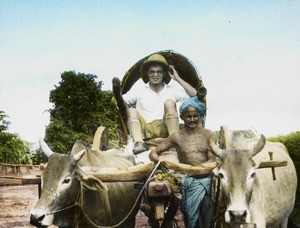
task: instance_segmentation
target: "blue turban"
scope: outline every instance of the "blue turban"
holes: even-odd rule
[[[203,105],[199,100],[197,96],[192,96],[194,97],[190,97],[184,101],[181,105],[179,109],[180,113],[180,114],[189,106],[191,106],[199,111],[202,123],[203,127],[204,126],[206,115],[206,109]]]

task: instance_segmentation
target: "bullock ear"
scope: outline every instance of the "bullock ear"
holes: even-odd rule
[[[253,169],[254,167],[254,169],[258,169],[260,164],[260,161],[253,161],[254,163]]]
[[[69,154],[74,155],[78,153],[78,152],[83,150],[87,150],[86,146],[80,141],[76,141],[72,148],[71,153]]]
[[[266,141],[266,137],[263,135],[261,135],[261,137],[257,143],[254,147],[254,149],[252,155],[253,156],[254,156],[261,151],[262,151],[265,145]]]
[[[73,155],[73,159],[74,159],[76,163],[81,159],[86,151],[84,148],[83,150],[82,150],[77,153]]]
[[[220,158],[222,153],[222,150],[215,144],[214,135],[215,134],[211,134],[207,141],[208,146],[212,154],[215,155],[215,156]]]
[[[94,176],[90,174],[84,174],[80,176],[80,180],[85,187],[89,189],[97,191],[98,190],[108,190],[105,184],[100,180]]]

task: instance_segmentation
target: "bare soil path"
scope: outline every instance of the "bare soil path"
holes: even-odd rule
[[[35,204],[38,199],[38,190],[37,185],[25,185],[23,186],[1,186],[0,189],[0,227],[34,227],[29,224],[30,210]]]

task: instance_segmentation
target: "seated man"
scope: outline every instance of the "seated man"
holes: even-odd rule
[[[136,154],[147,150],[142,139],[149,138],[166,137],[179,130],[179,120],[176,106],[176,102],[182,101],[191,96],[195,96],[197,92],[194,88],[182,79],[180,77],[174,67],[168,64],[165,58],[159,54],[152,54],[141,66],[140,73],[144,83],[135,83],[131,90],[122,95],[127,107],[128,123],[129,131],[135,144],[133,151]]]
[[[151,160],[158,162],[159,160],[159,154],[170,149],[170,148],[175,147],[178,155],[179,162],[184,164],[197,165],[215,161],[215,158],[208,148],[208,140],[213,132],[203,127],[205,119],[206,110],[198,99],[197,97],[189,97],[180,107],[180,116],[183,120],[185,124],[184,128],[168,137],[165,141],[157,146],[149,155]],[[213,209],[212,203],[209,197],[207,197],[205,203],[203,200],[205,196],[210,195],[210,182],[211,178],[209,173],[208,175],[196,176],[185,176],[183,182],[182,188],[183,202],[183,209],[185,217],[185,222],[187,227],[209,227],[210,225]],[[199,213],[203,203],[207,204],[207,201],[209,206]]]

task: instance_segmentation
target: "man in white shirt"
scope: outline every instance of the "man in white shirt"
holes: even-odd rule
[[[159,54],[152,54],[141,66],[140,72],[143,82],[140,79],[127,93],[122,96],[127,106],[128,124],[129,130],[135,144],[133,151],[136,154],[145,151],[146,147],[143,140],[149,138],[166,137],[179,130],[179,120],[176,106],[176,102],[183,101],[190,96],[196,96],[197,92],[193,87],[182,79],[180,77],[174,67],[168,64],[165,58]]]

